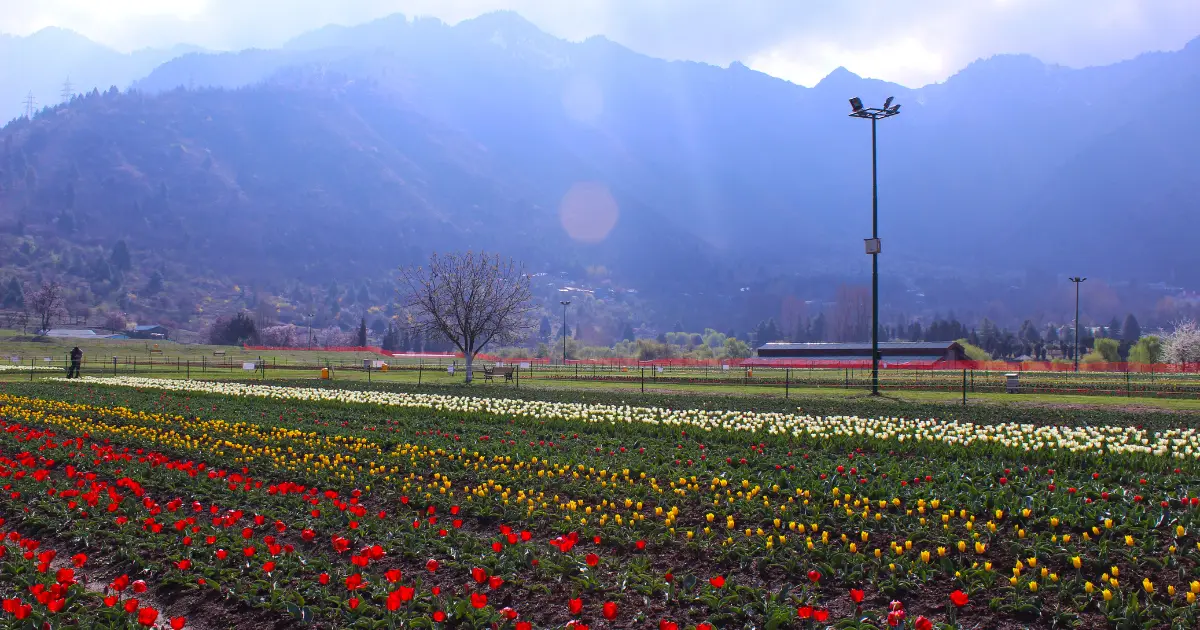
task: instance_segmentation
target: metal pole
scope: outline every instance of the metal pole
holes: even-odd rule
[[[1076,299],[1074,341],[1074,370],[1077,374],[1079,370],[1079,335],[1080,293],[1080,285],[1086,278],[1076,276],[1069,278],[1076,286]]]
[[[567,307],[570,303],[570,301],[561,301],[563,308],[563,323],[562,327],[563,343],[563,365],[565,366],[567,362],[567,322],[566,317],[567,311]]]
[[[790,398],[790,369],[785,369],[785,399]]]
[[[962,385],[962,404],[965,406],[967,403],[967,373],[966,369],[963,369],[962,378],[963,376]]]
[[[879,292],[878,279],[878,253],[872,253],[872,329],[871,333],[872,349],[872,395],[878,395],[878,367],[879,359],[878,336],[878,296]],[[877,120],[872,117],[872,239],[878,239],[877,205],[877,163],[876,134]]]
[[[1068,279],[1075,283],[1075,372],[1079,372],[1079,285],[1088,278],[1077,276]]]

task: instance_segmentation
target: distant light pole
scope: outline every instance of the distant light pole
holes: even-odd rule
[[[1074,371],[1079,372],[1079,317],[1080,309],[1079,305],[1080,297],[1080,286],[1087,278],[1075,276],[1068,279],[1075,284],[1076,292],[1075,325],[1074,328]]]
[[[567,308],[572,302],[565,300],[560,302],[563,307],[563,323],[562,327],[563,341],[563,364],[566,365],[567,361],[567,323],[566,316]]]
[[[307,337],[306,348],[311,348],[312,344],[312,336],[311,332],[312,324],[312,319],[315,313],[307,313],[307,321],[308,327]]]
[[[900,104],[892,105],[893,97],[888,97],[882,108],[866,108],[859,97],[850,98],[852,110],[850,116],[872,120],[872,238],[865,239],[866,253],[872,256],[872,327],[871,332],[872,354],[872,395],[879,395],[878,373],[879,365],[878,330],[879,325],[878,320],[878,256],[881,250],[881,245],[878,233],[877,211],[878,207],[877,180],[876,124],[878,120],[899,114]]]

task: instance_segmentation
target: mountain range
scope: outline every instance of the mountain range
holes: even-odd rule
[[[272,293],[385,277],[395,265],[418,260],[431,249],[487,248],[507,252],[544,271],[603,269],[615,283],[661,297],[646,317],[704,319],[731,325],[774,313],[743,313],[741,287],[820,299],[838,279],[863,277],[870,265],[859,239],[870,235],[871,131],[867,122],[847,116],[851,95],[875,106],[894,95],[902,114],[878,123],[879,223],[884,245],[884,306],[894,312],[928,307],[912,298],[940,282],[1006,287],[1035,278],[1043,284],[1073,274],[1193,283],[1200,279],[1200,256],[1188,238],[1200,176],[1190,160],[1200,123],[1177,111],[1200,95],[1200,38],[1177,52],[1151,53],[1111,66],[1071,69],[1013,54],[977,61],[942,83],[911,89],[837,70],[809,89],[733,64],[726,68],[649,58],[598,36],[578,43],[555,39],[513,13],[501,12],[449,26],[435,20],[393,16],[355,27],[327,27],[295,38],[279,49],[222,53],[149,51],[121,58],[133,89],[89,93],[0,130],[0,223],[10,225],[9,245],[36,238],[43,254],[68,249],[96,304],[128,292],[87,276],[102,250],[121,238],[173,283],[204,287],[178,303],[197,303],[238,285],[269,286]],[[967,290],[939,297],[937,306],[962,308],[980,295]],[[47,265],[30,255],[4,264]]]

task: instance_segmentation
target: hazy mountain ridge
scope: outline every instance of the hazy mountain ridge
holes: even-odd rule
[[[114,85],[123,89],[164,62],[201,49],[195,46],[181,44],[165,49],[143,49],[124,54],[92,41],[74,31],[50,27],[24,37],[0,34],[0,120],[7,121],[24,114],[26,96],[32,92],[36,109],[62,102],[64,89],[69,81],[72,94],[84,94],[96,89],[103,91]]]
[[[360,277],[385,278],[389,268],[435,249],[486,246],[519,256],[540,270],[605,266],[619,283],[659,297],[657,317],[672,321],[683,314],[716,325],[774,314],[740,312],[738,287],[821,298],[831,278],[860,276],[868,266],[860,245],[870,228],[870,132],[868,123],[846,117],[850,95],[874,104],[896,95],[903,115],[880,123],[880,223],[885,245],[885,310],[914,312],[923,307],[902,291],[928,273],[999,279],[1034,271],[1196,281],[1200,257],[1179,228],[1194,212],[1189,193],[1200,181],[1187,153],[1200,131],[1190,118],[1168,115],[1163,103],[1184,103],[1200,94],[1200,40],[1175,53],[1154,53],[1110,66],[1077,70],[1047,65],[1029,56],[999,56],[975,62],[943,83],[912,90],[838,69],[813,88],[800,87],[733,63],[729,68],[648,58],[600,37],[576,43],[554,39],[510,12],[450,25],[395,16],[356,27],[328,27],[296,38],[280,49],[184,55],[161,65],[134,85],[140,93],[93,96],[0,131],[10,154],[0,155],[0,223],[23,220],[29,234],[94,248],[125,237],[137,252],[171,241],[172,249],[145,253],[180,283],[190,276],[292,288]],[[573,184],[604,183],[620,209],[615,229],[598,244],[570,239],[559,223],[558,204]],[[143,216],[164,185],[173,210],[165,216]],[[34,166],[33,185],[12,160]],[[103,283],[92,291],[99,300],[114,299]],[[963,295],[935,296],[952,307]],[[772,297],[748,301],[769,310]],[[64,207],[68,183],[75,206]]]

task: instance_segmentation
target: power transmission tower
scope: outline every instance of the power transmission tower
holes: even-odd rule
[[[36,102],[31,90],[27,95],[23,102],[25,109],[25,116],[30,119],[32,119]]]
[[[73,87],[69,77],[69,75],[63,84],[61,94],[63,103],[67,103],[73,95]]]

